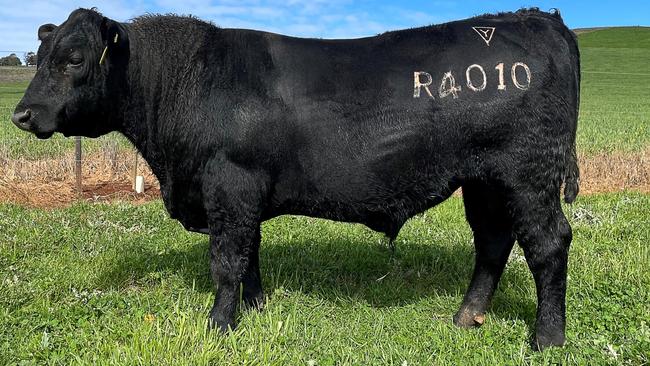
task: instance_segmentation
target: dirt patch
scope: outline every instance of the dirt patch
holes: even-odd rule
[[[157,184],[146,184],[144,193],[136,194],[132,188],[132,183],[127,181],[109,181],[89,183],[87,182],[82,185],[82,192],[77,192],[74,181],[60,181],[58,182],[50,182],[15,184],[0,183],[0,203],[16,203],[30,207],[49,208],[57,208],[67,206],[74,202],[82,200],[95,203],[100,202],[126,201],[135,204],[139,204],[160,198],[160,191]]]
[[[610,153],[605,153],[584,157],[579,157],[579,164],[581,176],[580,185],[580,194],[612,192],[628,190],[639,191],[645,193],[650,193],[650,147],[645,149],[636,153],[622,153],[618,152]]]
[[[31,207],[54,208],[66,206],[78,200],[97,202],[125,201],[137,204],[160,198],[160,186],[156,179],[144,162],[140,160],[138,174],[145,177],[145,192],[139,195],[134,192],[131,181],[133,156],[131,152],[120,152],[115,154],[100,153],[85,157],[83,166],[82,193],[75,190],[74,169],[74,162],[72,158],[31,161],[0,161],[0,168],[5,171],[4,178],[0,178],[0,203],[15,203]],[[580,194],[588,194],[623,191],[629,190],[650,193],[650,147],[637,153],[605,153],[578,158],[581,172]]]
[[[143,203],[160,197],[160,187],[156,178],[142,159],[138,160],[137,174],[144,176],[145,192],[137,195],[133,188],[133,166],[135,161],[133,152],[104,149],[103,151],[88,155],[83,158],[81,192],[76,187],[74,154],[72,152],[57,159],[22,160],[4,159],[0,156],[0,171],[4,172],[0,180],[0,203],[15,203],[31,207],[54,208],[65,206],[80,200],[95,202],[126,201],[134,203]]]

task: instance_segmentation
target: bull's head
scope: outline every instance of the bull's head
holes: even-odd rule
[[[37,72],[17,106],[11,119],[15,125],[22,129],[33,133],[40,138],[49,138],[55,132],[60,132],[67,136],[79,136],[96,137],[116,129],[115,119],[111,117],[116,112],[115,97],[116,89],[124,79],[129,56],[129,44],[128,35],[123,25],[104,17],[94,10],[78,9],[71,13],[68,19],[58,27],[52,24],[45,24],[38,29],[38,37],[41,42],[37,56]]]

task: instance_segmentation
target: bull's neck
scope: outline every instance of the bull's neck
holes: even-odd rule
[[[156,163],[156,157],[160,154],[155,144],[155,140],[156,118],[158,106],[152,106],[146,101],[151,98],[149,97],[146,90],[149,86],[144,84],[141,76],[143,68],[142,61],[133,50],[128,64],[127,79],[124,89],[118,92],[120,102],[121,110],[119,114],[119,130],[137,149],[152,169],[153,172],[162,184],[164,180],[164,168]]]
[[[241,47],[235,47],[241,35],[235,30],[224,30],[191,18],[177,19],[178,29],[163,32],[147,19],[128,25],[130,52],[125,90],[118,92],[121,108],[120,130],[137,148],[163,184],[164,176],[166,170],[164,156],[173,156],[163,151],[176,143],[177,136],[167,136],[180,130],[178,125],[186,117],[202,110],[201,103],[206,103],[200,97],[205,90],[200,91],[208,85],[212,93],[219,89],[230,90],[229,85],[236,82],[230,74],[250,76],[245,70],[258,68],[259,65],[240,65],[245,62],[253,62],[242,56]],[[248,48],[262,48],[261,37],[253,32],[244,33],[247,38],[246,42],[255,45]],[[243,69],[234,71],[218,66],[224,64]]]
[[[164,125],[174,119],[173,114],[178,104],[178,90],[174,87],[183,77],[187,64],[188,50],[174,48],[159,36],[151,36],[145,27],[129,26],[130,52],[125,90],[120,92],[121,110],[120,132],[126,136],[136,147],[145,159],[162,184],[164,184],[165,174],[162,146],[167,139],[162,135],[169,129]]]

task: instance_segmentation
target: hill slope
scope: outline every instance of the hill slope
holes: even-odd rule
[[[591,31],[581,32],[581,30],[574,30],[579,36],[581,47],[610,48],[650,48],[650,27],[612,27],[610,28],[595,29]]]
[[[647,62],[650,58],[650,27],[629,27],[627,28],[612,28],[585,33],[578,36],[581,53],[582,80],[580,118],[578,129],[578,148],[579,152],[588,154],[601,151],[637,151],[646,149],[650,142],[650,104],[648,100],[650,93],[650,67]]]

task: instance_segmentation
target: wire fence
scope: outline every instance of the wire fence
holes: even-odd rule
[[[115,140],[105,140],[93,142],[93,149],[87,154],[83,154],[83,139],[80,139],[82,147],[82,156],[76,155],[75,138],[50,140],[20,139],[0,139],[0,167],[4,174],[0,179],[9,180],[31,180],[35,179],[64,180],[76,177],[75,176],[77,162],[81,162],[85,174],[98,174],[111,178],[128,175],[131,171],[136,156],[132,149],[125,149]],[[21,152],[30,152],[31,154],[21,156]]]
[[[120,139],[110,136],[98,139],[78,138],[78,145],[74,138],[63,138],[59,137],[48,140],[39,140],[32,138],[0,138],[0,202],[14,203],[34,207],[52,208],[66,206],[77,201],[103,202],[116,200],[134,202],[143,202],[160,197],[160,186],[156,178],[134,148],[127,145]]]

